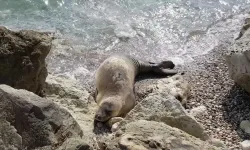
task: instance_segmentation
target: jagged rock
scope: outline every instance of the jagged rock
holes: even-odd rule
[[[150,93],[164,93],[172,95],[178,100],[180,101],[183,106],[185,106],[187,101],[191,95],[191,85],[180,75],[174,75],[174,76],[166,78],[158,79],[156,83],[152,84],[150,82],[146,82],[146,85],[139,83],[139,88],[137,88],[137,91],[136,91],[139,96],[140,97],[144,98],[145,97]]]
[[[207,110],[206,106],[202,106],[204,105],[200,106],[194,108],[190,110],[190,115],[195,116],[193,117],[204,116],[202,115],[207,114]]]
[[[220,140],[215,138],[212,138],[208,140],[208,142],[217,147],[225,148],[226,150],[226,147],[224,143]]]
[[[53,149],[58,147],[62,145],[67,139],[72,137],[76,138],[80,138],[85,135],[80,128],[78,124],[70,114],[66,110],[61,108],[57,105],[49,100],[40,97],[31,92],[22,89],[18,90],[11,87],[7,85],[0,85],[0,95],[1,99],[0,104],[0,122],[1,120],[0,127],[0,142],[3,143],[5,148],[12,147],[16,147],[19,149]]]
[[[139,150],[154,149],[175,149],[196,150],[209,150],[214,149],[214,150],[218,149],[222,150],[223,148],[219,148],[212,145],[209,142],[203,141],[180,130],[176,128],[173,128],[165,124],[160,122],[141,120],[136,120],[138,121],[131,122],[127,124],[119,130],[120,134],[114,133],[114,137],[105,139],[104,142],[107,146],[107,149],[113,150],[118,149]]]
[[[47,96],[47,97],[51,98],[54,97],[56,101],[60,100],[61,101],[65,101],[61,103],[64,103],[66,107],[67,106],[74,105],[75,107],[82,108],[87,108],[88,102],[89,92],[84,89],[83,89],[76,85],[76,81],[59,77],[48,75],[47,80],[46,78],[45,86],[44,90]]]
[[[126,116],[125,121],[138,120],[145,120],[163,122],[168,125],[178,128],[194,136],[203,139],[201,140],[206,140],[208,137],[204,129],[201,124],[200,124],[191,116],[187,113],[178,100],[176,100],[173,96],[162,93],[154,93],[150,94],[143,100]]]
[[[75,138],[70,138],[66,140],[63,144],[63,145],[56,149],[59,150],[93,150],[93,149],[89,144],[85,143],[86,142],[82,139],[78,138],[73,137]]]
[[[94,100],[92,100],[88,98],[92,98],[87,90],[81,87],[76,80],[68,79],[62,77],[54,76],[49,74],[47,78],[46,79],[45,88],[46,98],[52,101],[67,110],[77,122],[79,125],[85,136],[81,139],[86,143],[95,147],[95,133],[94,135],[93,130],[94,128],[93,123],[95,112],[97,108],[97,105]]]
[[[2,118],[0,118],[0,148],[1,150],[5,149],[16,150],[21,149],[22,145],[22,139],[20,135],[18,134],[16,129],[8,122]]]
[[[151,84],[145,87],[143,86],[140,88],[151,92],[151,94],[147,94],[142,101],[138,103],[126,116],[124,121],[127,122],[135,120],[145,120],[163,122],[169,125],[180,129],[196,137],[200,138],[204,140],[208,139],[208,135],[206,134],[204,129],[200,123],[198,123],[194,117],[189,115],[176,97],[181,97],[180,101],[186,101],[189,96],[190,92],[190,87],[186,81],[185,82],[182,76],[178,75],[163,79],[159,79],[156,84]],[[124,124],[120,124],[121,127]]]
[[[239,85],[243,88],[250,93],[250,39],[250,31],[249,26],[250,28],[250,22],[243,27],[244,31],[241,36],[239,36],[230,50],[230,53],[226,55],[226,60],[229,70],[229,74],[231,79],[232,79]]]
[[[43,88],[47,74],[45,59],[49,52],[51,47],[52,41],[52,37],[49,36],[48,33],[43,33],[30,30],[22,30],[17,32],[11,31],[4,27],[0,27],[0,84],[6,84],[17,89],[25,89],[41,96],[43,96]]]

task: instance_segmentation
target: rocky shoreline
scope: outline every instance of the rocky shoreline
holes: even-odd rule
[[[250,136],[247,132],[247,120],[250,120],[250,95],[238,85],[246,88],[245,84],[236,85],[232,79],[238,70],[228,65],[233,63],[235,53],[228,54],[232,47],[231,43],[220,45],[205,55],[199,56],[192,62],[178,68],[186,73],[166,78],[148,78],[143,80],[139,78],[135,85],[138,103],[132,111],[110,131],[104,125],[94,124],[93,119],[97,106],[92,97],[92,88],[84,87],[79,87],[77,81],[47,74],[45,59],[51,49],[52,39],[47,33],[41,33],[34,31],[25,31],[13,32],[1,26],[0,37],[1,42],[0,55],[1,60],[0,81],[0,149],[40,149],[44,150],[57,149],[65,150],[86,149],[108,149],[112,150],[119,149],[139,150],[154,149],[188,149],[192,150],[209,149],[248,149],[247,141],[240,145],[243,140],[249,140]],[[245,44],[250,34],[246,33],[238,43]],[[181,105],[182,100],[187,102],[186,109]],[[248,52],[247,46],[243,52]],[[249,80],[243,79],[244,83]]]
[[[195,117],[204,127],[208,134],[214,137],[223,141],[227,145],[229,149],[241,149],[239,143],[250,138],[250,135],[246,133],[240,129],[240,125],[241,121],[245,120],[249,120],[250,109],[250,105],[249,101],[250,99],[250,95],[243,89],[234,83],[234,82],[229,76],[228,68],[225,61],[225,54],[227,51],[227,47],[220,46],[213,51],[206,55],[205,55],[195,59],[198,60],[188,66],[187,66],[186,70],[189,70],[185,76],[185,77],[192,85],[192,98],[188,102],[187,107],[190,109],[201,106],[206,106],[206,111],[202,112],[202,115]],[[191,67],[192,68],[200,68],[198,69],[187,69]]]

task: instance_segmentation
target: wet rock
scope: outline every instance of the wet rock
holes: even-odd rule
[[[195,117],[203,116],[203,115],[207,114],[207,110],[206,106],[202,106],[204,105],[200,106],[194,108],[190,110],[190,115],[194,116]]]
[[[11,31],[4,27],[0,27],[0,84],[4,84],[8,85],[17,89],[25,89],[34,93],[38,95],[43,96],[43,88],[47,74],[45,59],[49,52],[51,47],[52,38],[48,36],[48,33],[43,33],[30,30],[22,30],[17,32]]]
[[[250,150],[250,140],[246,140],[240,143],[242,150]]]
[[[240,124],[240,128],[245,131],[245,132],[250,134],[250,121],[246,120],[242,121]]]
[[[246,28],[246,30],[242,36],[236,41],[230,50],[230,53],[226,55],[226,60],[229,70],[229,74],[231,79],[232,79],[239,85],[243,88],[250,93],[250,39],[250,29],[248,28]],[[250,28],[250,23],[248,25]]]
[[[219,148],[188,134],[176,128],[173,128],[165,124],[160,122],[141,120],[136,120],[138,121],[131,122],[125,125],[123,129],[122,130],[122,135],[119,137],[115,137],[111,139],[106,139],[105,142],[107,146],[107,149],[124,149],[135,150],[158,149],[180,149],[193,150],[197,150],[204,149],[202,150],[214,149],[214,150],[218,149],[222,149],[224,148]]]
[[[1,120],[0,127],[0,142],[3,143],[5,148],[12,147],[20,149],[54,149],[60,146],[70,137],[79,138],[83,137],[83,133],[79,126],[75,120],[66,110],[61,108],[57,105],[49,100],[40,97],[31,92],[21,89],[17,90],[7,85],[0,85],[0,95],[1,99],[0,104],[0,122]]]

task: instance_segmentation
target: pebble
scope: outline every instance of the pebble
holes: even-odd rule
[[[240,128],[245,131],[245,132],[250,134],[250,121],[246,120],[242,121],[240,124]]]
[[[190,115],[194,116],[194,117],[198,116],[202,116],[206,114],[207,114],[207,110],[206,106],[202,105],[203,106],[199,106],[190,110]]]
[[[212,138],[211,141],[212,144],[217,147],[225,147],[224,143],[218,139],[214,138]]]

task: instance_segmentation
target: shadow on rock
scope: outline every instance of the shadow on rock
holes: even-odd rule
[[[223,116],[225,120],[226,121],[232,125],[232,129],[238,132],[236,133],[243,139],[249,139],[250,137],[250,135],[248,135],[241,129],[240,128],[240,123],[244,120],[250,120],[250,95],[243,89],[237,85],[234,85],[227,95],[225,97],[222,104],[224,111]]]
[[[105,123],[94,120],[93,124],[94,126],[93,132],[98,135],[110,133],[111,131],[111,129],[105,121]]]
[[[154,73],[149,72],[151,73],[139,74],[135,79],[136,82],[141,81],[147,79],[158,79],[171,77],[174,75],[166,75]],[[177,73],[183,75],[185,74],[183,73]]]

